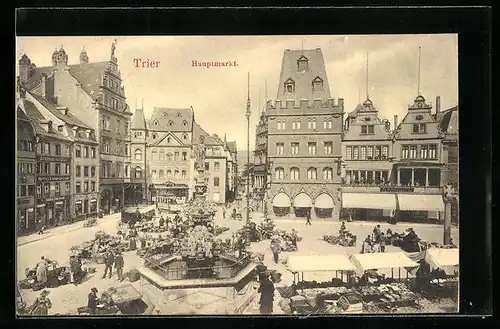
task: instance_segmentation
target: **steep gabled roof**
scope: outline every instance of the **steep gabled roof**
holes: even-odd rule
[[[438,118],[441,130],[449,134],[458,133],[459,122],[458,121],[458,106],[454,106],[456,107],[451,108],[440,113],[440,118]]]
[[[47,131],[41,126],[40,122],[46,121],[45,117],[40,113],[35,104],[27,100],[23,100],[24,104],[24,108],[26,112],[26,115],[30,118],[34,128],[37,135],[59,139],[59,140],[70,141],[70,140],[61,134],[54,128],[51,133]]]
[[[193,128],[194,112],[192,108],[185,108],[179,109],[171,108],[155,107],[152,114],[151,119],[147,122],[147,126],[150,130],[157,131],[185,132],[191,132]],[[157,122],[157,125],[154,123]]]
[[[132,124],[131,129],[135,129],[144,130],[146,129],[146,122],[143,109],[136,109],[132,119]]]
[[[228,141],[227,144],[228,148],[231,153],[237,153],[237,150],[236,141]]]
[[[65,114],[58,110],[56,104],[34,93],[29,94],[38,101],[43,106],[48,110],[55,116],[66,123],[83,128],[88,129],[92,129],[92,128],[76,117],[68,110]]]
[[[193,124],[193,144],[200,144],[200,137],[201,135],[204,139],[204,144],[208,146],[223,146],[223,143],[218,141],[212,136],[209,134],[195,122]]]
[[[280,100],[293,99],[297,100],[306,99],[323,99],[330,98],[330,90],[323,57],[321,49],[317,48],[318,49],[306,50],[287,50],[284,52],[277,97]],[[292,94],[285,93],[285,82],[291,78],[295,84],[295,92]],[[323,91],[313,91],[312,82],[319,77],[323,82]],[[307,69],[304,71],[298,71],[298,60],[306,58],[308,62]]]

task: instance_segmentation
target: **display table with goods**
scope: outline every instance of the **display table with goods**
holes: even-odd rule
[[[371,313],[376,313],[393,310],[394,308],[407,307],[412,307],[419,308],[419,304],[421,297],[417,294],[411,291],[405,283],[395,283],[388,284],[383,284],[375,286],[360,286],[356,289],[362,297],[363,301],[364,310]]]
[[[344,234],[337,236],[331,235],[327,235],[323,236],[323,240],[330,244],[335,245],[339,245],[345,247],[347,247],[356,246],[357,236],[349,232],[345,232]]]
[[[116,315],[120,314],[129,315],[136,315],[144,313],[148,306],[142,299],[143,295],[131,285],[127,284],[119,287],[111,287],[101,294],[95,315]],[[89,314],[88,306],[83,306],[78,308],[78,314]]]
[[[421,288],[422,295],[430,299],[439,299],[448,297],[456,301],[458,293],[459,271],[459,248],[430,248],[425,251],[424,261],[428,264],[431,271]]]
[[[393,232],[389,229],[386,235],[386,244],[401,248],[404,252],[418,252],[422,251],[423,243],[422,245],[421,240],[411,227],[402,233]]]
[[[265,219],[264,221],[258,224],[257,229],[259,232],[262,240],[269,239],[274,235],[275,226],[274,222],[270,219]]]
[[[33,291],[37,291],[47,287],[50,288],[54,288],[69,283],[70,279],[70,271],[69,266],[64,265],[60,265],[55,261],[47,260],[47,281],[43,284],[37,282],[37,265],[32,268],[25,269],[26,279],[20,280],[18,285],[20,289],[32,289]]]

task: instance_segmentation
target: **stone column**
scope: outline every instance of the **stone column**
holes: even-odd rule
[[[401,184],[400,179],[400,170],[398,167],[397,172],[397,185],[399,186]]]
[[[413,188],[414,184],[414,168],[412,168],[411,171],[412,175],[411,173],[411,185]]]
[[[443,244],[446,245],[450,245],[451,243],[451,210],[452,198],[447,198],[445,197],[443,201],[444,201],[445,210],[444,213],[444,231]]]
[[[429,178],[428,176],[429,170],[430,169],[426,168],[426,183],[425,185],[426,187],[429,186]]]

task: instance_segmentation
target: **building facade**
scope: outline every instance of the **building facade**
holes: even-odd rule
[[[397,216],[399,220],[413,221],[442,218],[444,209],[442,194],[443,181],[442,174],[443,167],[447,158],[447,151],[443,146],[442,142],[444,134],[432,112],[432,107],[422,95],[418,95],[412,104],[408,106],[408,112],[394,132],[394,144],[393,148],[394,162],[392,178],[397,188],[395,190],[398,203]]]
[[[90,63],[85,49],[80,53],[79,64],[68,65],[68,56],[63,48],[54,51],[52,55],[52,66],[46,67],[37,67],[25,56],[21,59],[19,67],[19,74],[21,82],[26,89],[51,101],[58,106],[65,106],[71,110],[72,114],[94,130],[99,147],[97,155],[100,162],[99,169],[98,203],[96,207],[107,213],[114,211],[123,206],[125,186],[129,184],[130,165],[129,158],[129,124],[131,113],[127,104],[117,60],[115,56],[115,44],[112,43],[110,61]]]
[[[59,133],[66,137],[72,142],[70,147],[71,165],[69,172],[71,179],[71,193],[72,197],[69,215],[71,219],[81,219],[91,216],[97,216],[99,210],[98,206],[99,190],[99,145],[96,138],[95,131],[89,126],[74,116],[67,106],[58,106],[51,101],[39,95],[27,92],[25,97],[34,104],[42,115],[48,120],[50,120]]]
[[[35,201],[36,161],[35,148],[36,142],[34,126],[29,118],[23,110],[24,104],[22,100],[17,98],[17,145],[16,160],[17,158],[16,199],[17,209],[16,214],[17,218],[16,225],[17,232],[28,232],[36,230],[35,213]]]
[[[268,137],[268,163],[272,168],[272,176],[269,192],[274,214],[278,216],[305,217],[310,213],[311,218],[324,217],[338,219],[341,207],[340,203],[341,187],[341,149],[343,118],[343,99],[334,100],[331,96],[322,53],[320,49],[293,51],[285,50],[276,101],[269,101],[266,106]]]
[[[236,141],[226,141],[226,135],[224,141],[224,148],[226,155],[227,160],[226,171],[226,194],[225,198],[226,202],[231,202],[235,201],[237,195],[238,173],[238,155]]]
[[[267,192],[268,188],[267,184],[268,180],[268,163],[267,159],[268,155],[267,150],[268,139],[267,122],[267,118],[264,110],[259,117],[259,121],[256,127],[256,132],[255,149],[253,153],[254,161],[254,165],[252,169],[252,185],[254,198],[255,210],[267,213],[268,193]]]
[[[380,118],[372,101],[368,97],[364,103],[358,105],[354,111],[349,114],[345,122],[342,146],[343,164],[342,211],[341,217],[352,219],[373,219],[378,220],[384,217],[389,217],[392,211],[396,211],[396,200],[393,194],[388,195],[383,191],[393,184],[391,178],[394,158],[393,149],[392,133],[389,122]]]
[[[35,149],[36,159],[35,219],[38,226],[52,227],[70,222],[71,218],[72,191],[71,186],[71,148],[72,142],[58,131],[51,120],[47,120],[38,109],[34,103],[24,98],[24,111],[33,124],[37,140]]]

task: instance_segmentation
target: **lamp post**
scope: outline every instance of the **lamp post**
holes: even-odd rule
[[[247,121],[247,175],[246,198],[246,216],[247,214],[246,221],[249,222],[250,220],[250,208],[249,210],[250,202],[250,197],[249,193],[250,183],[250,131],[250,115],[251,117],[250,102],[249,90],[250,86],[250,75],[248,72],[247,100],[247,103],[245,117],[246,115]]]
[[[451,245],[451,207],[454,197],[454,189],[451,184],[446,184],[443,189],[443,199],[445,208],[444,211],[444,221],[443,244],[445,245]]]

